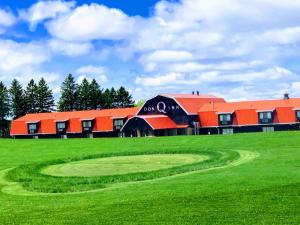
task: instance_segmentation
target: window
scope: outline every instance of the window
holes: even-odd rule
[[[260,123],[271,123],[272,121],[272,112],[260,112],[259,115]]]
[[[83,121],[83,127],[86,128],[91,128],[92,126],[92,121]]]
[[[263,132],[274,132],[274,127],[263,127]]]
[[[58,130],[62,130],[66,129],[66,123],[64,122],[58,122],[57,124],[57,128]]]
[[[38,128],[36,123],[32,123],[34,124],[30,124],[29,123],[28,128],[30,134],[34,134],[38,132],[37,131]]]
[[[35,124],[30,124],[29,126],[29,130],[36,130],[37,129],[37,125]]]
[[[270,112],[261,112],[260,114],[260,118],[261,120],[268,119],[272,119],[272,113]]]
[[[232,115],[230,114],[220,114],[219,117],[219,125],[231,125],[232,119]]]
[[[299,120],[300,118],[300,111],[296,111],[296,115]]]
[[[227,122],[231,121],[231,114],[221,114],[220,117],[220,121],[223,122]]]
[[[222,134],[226,135],[227,134],[233,134],[234,133],[232,128],[225,128],[227,129],[222,129]]]
[[[114,125],[115,129],[119,130],[120,129],[122,128],[124,124],[124,120],[122,119],[118,119],[114,120]]]

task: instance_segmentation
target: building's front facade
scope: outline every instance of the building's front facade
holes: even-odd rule
[[[124,137],[157,136],[186,135],[211,134],[229,134],[243,132],[259,132],[263,131],[267,132],[281,130],[299,130],[300,122],[300,98],[275,100],[232,102],[227,102],[222,98],[211,95],[187,94],[162,94],[146,101],[142,107],[101,110],[45,113],[29,114],[12,122],[11,131],[11,136],[18,138],[68,137],[115,137],[120,136]]]
[[[115,137],[120,134],[120,130],[128,119],[136,114],[139,108],[133,108],[111,109],[84,111],[60,112],[28,114],[12,122],[10,135],[13,137],[20,138],[51,138],[84,137]]]

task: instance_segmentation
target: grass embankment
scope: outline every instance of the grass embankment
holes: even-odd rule
[[[163,155],[166,154],[170,160],[172,154],[178,155],[183,154],[182,158],[188,153],[198,156],[199,158],[206,157],[206,160],[198,160],[186,164],[169,166],[165,168],[156,168],[152,164],[152,170],[148,171],[135,172],[122,174],[115,174],[98,176],[71,176],[67,177],[63,176],[54,176],[43,174],[42,171],[52,165],[68,164],[71,162],[85,161],[89,159],[106,159],[110,158],[115,161],[118,156],[136,157],[142,153],[136,152],[110,153],[104,154],[90,155],[82,157],[77,157],[44,162],[42,163],[36,163],[29,165],[24,165],[11,170],[6,177],[13,182],[20,182],[24,188],[30,191],[46,192],[51,193],[73,192],[93,190],[99,188],[104,188],[109,184],[124,182],[140,181],[170,176],[177,174],[220,166],[223,166],[239,158],[239,153],[228,150],[224,152],[218,151],[190,151],[183,150],[179,151],[165,150],[160,151],[146,151],[141,154],[145,157],[148,156],[152,157],[159,154]],[[134,167],[134,163],[126,168],[129,170]]]
[[[21,179],[20,169],[33,166],[38,171],[26,173],[21,182],[35,190],[49,182],[52,186],[56,181],[45,181],[38,165],[48,166],[50,162],[63,163],[67,160],[83,160],[91,156],[112,155],[116,153],[120,155],[137,154],[179,152],[187,154],[210,152],[217,154],[237,153],[240,149],[260,155],[256,159],[242,164],[237,160],[233,160],[234,166],[226,166],[219,169],[205,171],[201,170],[190,173],[185,172],[175,176],[168,174],[160,179],[152,179],[127,185],[127,183],[115,183],[115,188],[105,188],[95,192],[83,192],[79,194],[70,194],[25,196],[0,192],[0,224],[133,224],[260,224],[300,224],[300,214],[299,210],[300,200],[299,194],[300,186],[300,132],[281,132],[270,134],[243,134],[228,136],[172,137],[160,138],[121,139],[33,140],[0,140],[0,170],[15,168],[16,179]],[[0,179],[0,189],[7,187],[11,183],[4,179]],[[68,177],[58,177],[62,179],[68,179]],[[81,188],[75,183],[76,189]],[[122,180],[127,175],[123,173]],[[100,183],[106,185],[111,183]]]

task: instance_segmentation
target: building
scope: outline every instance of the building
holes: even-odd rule
[[[138,112],[139,108],[133,108],[111,109],[84,111],[60,112],[29,114],[28,114],[12,122],[10,134],[14,137],[19,138],[55,138],[60,137],[64,138],[69,137],[109,137],[118,136],[123,125],[127,120]]]
[[[210,133],[211,134],[227,134],[247,132],[257,132],[266,131],[264,132],[287,130],[299,130],[300,122],[300,98],[285,98],[287,99],[275,100],[249,101],[207,104],[200,108],[198,114],[201,125],[201,133],[204,134]]]
[[[11,132],[11,136],[18,138],[69,137],[109,137],[124,136],[128,137],[153,136],[187,135],[210,134],[229,134],[243,132],[258,132],[263,131],[268,132],[280,130],[299,130],[300,122],[300,98],[286,98],[278,100],[244,101],[240,102],[227,102],[222,98],[211,95],[189,94],[161,94],[145,102],[143,106],[139,108],[127,108],[85,111],[61,112],[29,114],[12,122]]]

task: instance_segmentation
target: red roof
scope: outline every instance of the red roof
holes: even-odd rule
[[[249,101],[233,102],[221,103],[217,103],[211,104],[213,103],[206,104],[201,107],[199,111],[200,112],[214,111],[218,113],[222,113],[222,112],[226,113],[233,112],[236,110],[249,110],[253,109],[257,111],[270,111],[280,107],[285,107],[300,108],[300,98],[292,98],[286,100],[282,99],[278,100],[267,100]]]
[[[81,121],[89,119],[95,119],[95,125],[93,131],[98,132],[104,132],[113,130],[113,118],[120,118],[131,117],[136,114],[139,108],[135,107],[136,108],[125,108],[113,109],[97,110],[83,111],[63,112],[41,113],[32,114],[28,114],[12,122],[11,135],[24,135],[28,134],[27,123],[32,122],[39,122],[40,126],[38,132],[38,133],[43,134],[56,134],[56,122],[61,121],[69,121],[69,125],[66,133],[81,133],[82,131]]]
[[[225,101],[224,99],[213,95],[209,95],[199,94],[200,95],[194,94],[195,95],[189,94],[164,94],[160,95],[162,96],[174,99],[180,106],[182,106],[185,111],[189,114],[197,114],[200,108],[204,105],[211,102],[218,103],[224,103]]]
[[[126,117],[129,115],[135,115],[139,109],[138,107],[135,107],[131,108],[119,108],[115,109],[93,110],[80,111],[64,112],[60,112],[42,113],[28,114],[14,121],[24,121],[28,122],[33,121],[50,119],[59,120],[68,120],[72,118],[89,119],[95,118],[98,117]]]
[[[163,115],[147,115],[145,116],[136,116],[139,118],[143,119],[150,125],[153,130],[166,129],[174,129],[178,128],[187,127],[187,124],[186,126],[182,126],[178,125],[172,120],[167,116]]]

